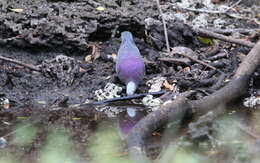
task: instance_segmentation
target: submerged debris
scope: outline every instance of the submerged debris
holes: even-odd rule
[[[104,89],[100,89],[96,91],[95,92],[95,97],[98,101],[102,100],[109,99],[117,97],[120,97],[120,95],[119,95],[122,91],[122,87],[120,87],[112,83],[107,83]],[[97,111],[103,112],[109,117],[116,117],[122,110],[116,107],[106,106],[98,106],[96,107],[95,107]]]
[[[158,110],[161,104],[163,103],[161,99],[157,98],[155,98],[151,95],[148,95],[142,99],[142,102],[144,105],[152,108],[152,111]]]
[[[107,117],[111,118],[113,117],[117,117],[118,114],[123,111],[123,110],[117,107],[107,106],[98,106],[94,108],[97,110],[97,111],[105,113],[107,116]]]
[[[189,124],[189,128],[188,133],[190,138],[194,140],[195,139],[211,138],[212,126],[212,121],[214,120],[214,116],[213,112],[208,112],[208,113],[202,116],[195,122]]]

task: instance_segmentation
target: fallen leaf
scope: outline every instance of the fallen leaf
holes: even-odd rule
[[[111,55],[114,61],[116,61],[117,55],[118,54],[112,53],[112,55]]]
[[[28,117],[22,116],[18,116],[17,119],[23,120],[28,119]]]
[[[100,6],[95,9],[99,11],[104,11],[106,9],[104,7]]]
[[[10,104],[8,103],[9,104],[4,104],[3,107],[5,109],[9,109],[10,108]]]
[[[153,132],[152,135],[155,136],[162,136],[161,133],[157,132]]]
[[[47,102],[45,101],[36,101],[40,104],[47,104]]]
[[[186,67],[182,70],[184,70],[184,72],[190,72],[190,67]]]
[[[87,55],[85,58],[85,62],[87,62],[91,63],[92,61],[92,55]]]
[[[204,37],[201,37],[199,36],[197,37],[200,42],[207,45],[213,45],[214,44],[212,39]]]
[[[18,8],[14,8],[16,9],[9,8],[9,10],[15,12],[20,13],[24,11],[24,9]]]
[[[81,118],[79,117],[73,117],[72,120],[81,120]]]
[[[79,72],[86,72],[86,70],[80,67],[79,70]]]
[[[165,80],[163,84],[163,86],[167,89],[171,91],[174,89],[173,85],[169,84],[167,80]]]
[[[93,60],[95,60],[99,58],[101,54],[100,53],[100,47],[97,45],[92,45],[92,56]]]

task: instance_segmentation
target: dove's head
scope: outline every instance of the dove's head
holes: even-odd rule
[[[121,33],[121,39],[123,43],[127,41],[133,42],[134,43],[133,37],[131,33],[132,32],[125,31]]]

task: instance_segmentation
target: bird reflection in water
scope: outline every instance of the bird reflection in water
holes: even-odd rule
[[[134,107],[128,107],[127,106],[126,111],[120,113],[118,119],[118,126],[120,134],[122,138],[125,138],[132,128],[147,114],[146,111],[143,110],[138,108],[138,109]]]

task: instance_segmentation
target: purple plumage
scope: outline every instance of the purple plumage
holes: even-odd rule
[[[127,95],[133,95],[139,83],[143,80],[145,67],[144,65],[144,61],[137,47],[134,42],[132,34],[126,31],[121,33],[121,37],[122,41],[119,49],[117,58],[116,63],[116,71],[119,78],[122,82],[126,84],[127,90]]]

